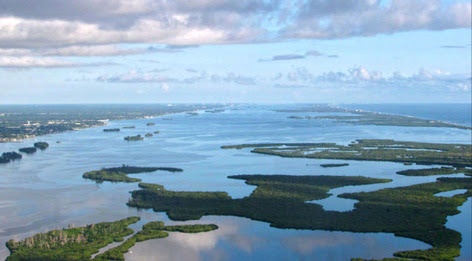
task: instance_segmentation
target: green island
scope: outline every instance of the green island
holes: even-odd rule
[[[20,241],[10,240],[5,244],[12,254],[5,260],[9,261],[18,260],[90,260],[92,254],[97,253],[99,249],[104,247],[111,243],[123,241],[123,237],[131,235],[134,231],[127,226],[139,221],[140,217],[132,217],[113,222],[107,222],[99,223],[82,227],[54,230],[44,233],[37,234]]]
[[[468,176],[472,176],[472,169],[468,168],[461,168],[445,167],[442,167],[438,168],[434,168],[418,169],[414,169],[404,170],[396,172],[398,174],[408,176],[424,176],[439,175],[452,174],[463,173]]]
[[[128,250],[138,242],[142,242],[147,240],[159,238],[164,238],[168,236],[168,232],[195,233],[207,232],[218,229],[218,226],[214,224],[201,224],[187,225],[165,226],[162,221],[155,221],[145,224],[142,228],[142,230],[137,233],[123,243],[116,247],[110,249],[103,253],[96,256],[93,260],[125,260],[124,255]]]
[[[435,260],[452,260],[460,254],[461,234],[445,227],[447,216],[458,214],[457,207],[463,204],[467,198],[472,196],[472,183],[470,178],[440,178],[436,182],[404,187],[384,189],[372,192],[342,194],[340,197],[359,200],[352,212],[325,211],[320,205],[306,202],[311,200],[327,198],[329,189],[349,185],[371,184],[381,182],[389,182],[389,180],[360,177],[336,176],[300,176],[278,175],[237,175],[228,178],[245,180],[247,184],[257,186],[250,196],[240,199],[233,199],[225,192],[187,192],[169,191],[159,184],[139,183],[141,189],[133,191],[128,206],[140,208],[151,208],[157,212],[165,212],[172,220],[185,220],[198,219],[205,215],[225,215],[245,217],[270,223],[272,227],[283,228],[361,232],[378,232],[393,233],[398,236],[419,240],[431,245],[429,249],[397,252],[393,255],[400,258]],[[467,189],[467,193],[456,195],[450,198],[434,196],[435,193],[458,189]]]
[[[43,150],[47,149],[49,146],[50,145],[46,142],[36,142],[35,144],[34,142],[34,147],[38,149]]]
[[[340,167],[349,166],[349,163],[340,163],[338,164],[334,163],[332,164],[320,164],[321,167],[325,168]]]
[[[151,137],[154,135],[151,133],[147,133],[146,132],[145,137]]]
[[[306,158],[325,159],[358,160],[371,161],[387,161],[405,163],[412,163],[430,165],[435,164],[444,165],[448,165],[456,167],[472,167],[472,145],[468,144],[448,144],[398,141],[386,139],[364,139],[357,140],[346,146],[333,143],[271,143],[249,144],[222,146],[223,149],[235,149],[254,148],[251,152],[256,153],[281,156],[282,157]]]
[[[31,154],[36,152],[37,150],[37,148],[35,147],[23,147],[25,148],[21,148],[20,147],[19,152],[27,153],[25,154]]]
[[[134,126],[124,126],[123,129],[133,129],[136,127]]]
[[[54,230],[44,233],[37,234],[20,241],[10,240],[5,244],[12,254],[5,260],[9,261],[22,260],[125,260],[124,255],[136,242],[140,242],[151,239],[167,237],[169,232],[195,233],[206,232],[218,229],[218,226],[213,224],[165,226],[163,222],[159,221],[151,222],[144,225],[141,230],[133,235],[134,231],[127,227],[139,221],[140,217],[130,217],[125,219],[112,222],[106,222],[88,225],[83,227]],[[100,249],[114,242],[124,242],[115,247],[107,250],[103,253],[99,254],[92,258],[93,254],[98,253]],[[125,242],[124,237],[132,235]]]
[[[107,129],[103,129],[104,132],[119,132],[120,130],[120,128],[111,128]]]
[[[88,179],[94,180],[98,183],[101,183],[105,181],[116,182],[124,182],[128,183],[135,182],[140,182],[141,180],[136,178],[132,178],[127,175],[130,174],[134,174],[139,173],[159,171],[178,172],[182,172],[183,170],[179,168],[167,167],[138,167],[134,166],[122,165],[121,167],[105,168],[98,170],[91,171],[83,173],[83,178]]]
[[[7,163],[13,160],[18,160],[22,158],[22,154],[18,153],[14,151],[10,152],[3,152],[1,156],[0,157],[0,163]]]
[[[151,122],[147,123],[146,122],[146,126],[155,126],[155,123]]]
[[[129,141],[139,141],[145,139],[140,135],[139,134],[135,136],[128,136],[124,137],[124,140]]]

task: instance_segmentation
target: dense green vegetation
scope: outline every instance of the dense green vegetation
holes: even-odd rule
[[[140,135],[139,134],[135,136],[128,136],[124,137],[124,140],[129,141],[137,141],[145,139]]]
[[[417,169],[413,169],[398,171],[397,174],[408,176],[426,176],[437,175],[452,174],[463,173],[466,175],[471,176],[472,174],[472,169],[461,168],[445,167],[442,167],[438,168]]]
[[[93,260],[125,260],[124,255],[135,243],[157,238],[164,238],[168,236],[168,232],[196,233],[212,231],[218,229],[218,226],[213,224],[180,225],[176,226],[165,226],[163,222],[159,221],[156,221],[145,224],[142,228],[142,231],[140,231],[127,240],[122,244],[114,248],[110,249],[103,253],[96,256]]]
[[[11,253],[6,261],[21,260],[91,260],[92,255],[96,253],[102,248],[113,242],[122,242],[125,236],[131,235],[134,231],[127,226],[139,221],[140,217],[130,217],[125,219],[113,222],[107,222],[89,225],[83,227],[55,230],[44,233],[37,234],[20,241],[9,240],[6,244]],[[97,255],[93,260],[124,260],[124,255],[136,242],[140,242],[151,239],[167,237],[169,232],[195,233],[206,232],[218,229],[218,225],[210,224],[183,225],[171,226],[165,226],[163,222],[158,221],[145,224],[141,230],[116,247],[110,249],[101,254]]]
[[[127,126],[123,127],[123,129],[133,129],[136,127],[134,126]]]
[[[423,164],[432,164],[449,165],[457,167],[472,167],[472,145],[466,144],[445,144],[413,142],[373,139],[365,139],[353,142],[347,146],[330,143],[275,143],[247,144],[222,146],[223,149],[229,149],[234,148],[238,149],[249,148],[255,148],[251,151],[255,153],[274,155],[285,157],[329,159],[356,160],[384,161]]]
[[[274,175],[237,175],[229,178],[246,180],[246,184],[258,186],[249,197],[234,200],[225,192],[179,192],[166,190],[162,185],[143,183],[138,184],[142,190],[133,191],[128,205],[141,208],[152,208],[156,211],[166,211],[171,219],[180,220],[197,219],[207,214],[222,215],[231,215],[242,216],[267,221],[272,220],[273,223],[281,224],[286,220],[291,220],[291,213],[284,208],[291,204],[295,210],[299,204],[320,210],[320,205],[310,204],[305,204],[305,201],[326,198],[328,194],[329,189],[349,185],[371,184],[381,182],[387,182],[391,180],[376,179],[361,177],[304,176]]]
[[[127,227],[131,224],[135,223],[141,219],[138,217],[132,217],[113,222],[106,222],[90,225],[83,227],[55,230],[44,233],[38,234],[20,241],[10,240],[5,244],[12,254],[7,259],[8,261],[19,260],[89,260],[92,254],[97,253],[99,249],[113,242],[118,242],[123,241],[123,237],[132,234],[133,230]]]
[[[138,167],[134,166],[122,165],[121,167],[105,168],[98,170],[90,171],[83,174],[83,178],[94,180],[98,183],[105,181],[116,182],[138,182],[142,180],[135,178],[131,178],[126,174],[131,174],[149,172],[160,171],[177,172],[182,172],[183,170],[178,168],[168,167]]]
[[[151,208],[157,211],[165,211],[171,219],[178,220],[198,219],[204,215],[225,215],[240,216],[271,223],[271,225],[280,228],[315,229],[361,232],[389,232],[399,236],[417,239],[430,244],[432,249],[410,251],[394,253],[397,257],[402,257],[437,260],[453,260],[460,252],[460,233],[444,227],[447,216],[457,214],[457,207],[464,203],[467,197],[472,196],[472,183],[470,178],[441,178],[437,182],[398,188],[385,189],[372,192],[344,194],[341,197],[359,200],[353,211],[347,212],[326,211],[318,204],[307,203],[308,200],[327,198],[329,189],[342,186],[388,182],[388,180],[375,179],[362,177],[328,176],[247,175],[229,177],[246,180],[246,184],[258,186],[250,196],[240,199],[231,199],[226,192],[178,192],[166,190],[162,185],[140,183],[141,190],[133,191],[128,205],[140,208]],[[456,189],[467,189],[467,192],[450,198],[433,196],[437,193]]]
[[[151,133],[147,133],[146,132],[145,137],[151,137],[154,135]]]
[[[46,142],[36,142],[35,144],[34,142],[34,147],[40,149],[40,150],[44,150],[48,148],[49,146],[50,145]]]
[[[152,122],[150,122],[145,125],[147,126],[153,126],[156,124]]]
[[[4,152],[0,157],[0,163],[7,163],[13,160],[18,160],[22,158],[22,154],[18,153],[14,151],[10,152]]]
[[[36,152],[37,150],[37,148],[33,147],[23,147],[25,148],[20,148],[19,151],[24,153],[31,154]]]
[[[320,164],[320,166],[324,168],[339,167],[349,166],[349,163],[340,163],[338,164]]]

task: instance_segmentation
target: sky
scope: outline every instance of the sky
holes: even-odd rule
[[[139,103],[445,103],[471,103],[471,0],[188,0],[0,0],[0,104]]]

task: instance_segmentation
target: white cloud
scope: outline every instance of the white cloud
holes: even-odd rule
[[[17,68],[40,67],[74,67],[79,65],[77,64],[62,60],[55,59],[51,58],[35,57],[26,56],[22,57],[8,56],[0,57],[0,67],[9,68]]]
[[[137,54],[141,53],[150,52],[149,50],[144,48],[138,49],[127,49],[121,48],[115,45],[94,45],[92,46],[88,45],[83,46],[74,46],[59,48],[54,48],[42,50],[38,50],[38,55],[53,56],[107,56],[126,55]]]
[[[210,79],[214,82],[220,82],[222,81],[230,83],[235,83],[241,85],[255,85],[256,81],[255,77],[251,77],[233,73],[228,73],[227,75],[223,76],[215,74],[211,75]]]
[[[97,81],[101,82],[122,83],[126,83],[149,82],[157,82],[161,83],[172,82],[178,81],[176,79],[169,77],[165,75],[159,70],[148,71],[144,72],[139,70],[132,70],[125,73],[117,75],[104,75],[97,77]]]
[[[164,82],[164,83],[161,84],[161,88],[164,92],[168,92],[170,89],[169,85],[168,84]]]
[[[224,0],[212,1],[204,0],[186,1],[180,0],[170,1],[148,0],[129,1],[121,0],[84,0],[70,1],[48,0],[37,2],[18,0],[3,2],[0,12],[0,48],[51,48],[84,45],[103,45],[125,43],[155,43],[177,45],[245,43],[268,41],[276,41],[295,38],[340,38],[417,30],[440,30],[454,28],[470,28],[471,20],[471,2],[452,3],[438,0],[392,0],[385,3],[374,0],[327,0],[297,1],[289,4],[279,0],[265,0],[243,1]]]
[[[436,0],[392,0],[385,3],[378,1],[367,0],[331,1],[314,0],[306,2],[297,18],[293,20],[291,25],[284,29],[284,33],[285,37],[305,38],[342,38],[356,36],[365,36],[388,33],[417,30],[439,30],[455,28],[469,28],[471,25],[471,3],[458,3],[450,4]]]
[[[280,88],[298,86],[298,87],[311,86],[315,87],[320,85],[327,86],[333,86],[333,88],[341,88],[348,87],[353,88],[358,86],[373,88],[396,88],[400,87],[407,88],[427,88],[450,89],[461,91],[471,91],[471,75],[456,75],[440,70],[427,70],[421,67],[417,73],[407,76],[397,72],[388,77],[384,76],[380,71],[370,70],[362,66],[350,68],[347,72],[337,71],[331,71],[316,75],[310,72],[307,68],[301,67],[286,73],[278,73],[272,79],[275,86]]]

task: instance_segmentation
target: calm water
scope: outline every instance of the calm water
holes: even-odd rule
[[[21,147],[30,146],[36,141],[47,141],[51,145],[47,150],[24,156],[22,160],[0,166],[0,259],[4,259],[9,253],[3,244],[10,238],[18,239],[54,228],[61,228],[70,224],[81,225],[104,221],[110,221],[134,215],[142,216],[144,222],[155,220],[169,221],[166,215],[129,208],[125,205],[129,197],[129,191],[137,189],[137,184],[96,184],[81,177],[85,171],[125,164],[141,166],[164,166],[184,168],[184,173],[159,172],[135,175],[144,181],[162,184],[172,190],[188,190],[227,191],[233,198],[248,196],[254,187],[245,185],[243,181],[227,179],[227,175],[244,174],[337,175],[359,175],[394,179],[394,185],[406,185],[425,182],[424,178],[415,178],[396,175],[396,171],[419,166],[406,166],[402,164],[385,162],[362,162],[350,161],[349,167],[324,169],[319,164],[337,162],[329,160],[289,159],[265,155],[252,154],[247,150],[221,150],[220,145],[263,142],[334,142],[346,144],[356,139],[367,138],[385,138],[403,140],[452,143],[470,143],[470,131],[447,128],[417,128],[378,126],[352,126],[326,121],[287,119],[289,115],[314,116],[320,115],[312,112],[283,113],[274,111],[284,106],[244,106],[230,107],[222,113],[210,113],[202,111],[194,117],[184,113],[149,119],[141,119],[111,122],[107,127],[95,128],[46,136],[17,143],[0,143],[0,152],[15,150]],[[427,248],[426,244],[411,239],[397,238],[390,234],[333,232],[280,229],[271,228],[268,224],[235,217],[205,217],[201,222],[215,222],[221,227],[216,231],[195,235],[172,234],[169,238],[137,244],[127,258],[131,260],[144,260],[155,257],[172,260],[190,257],[201,260],[280,259],[292,259],[345,260],[350,257],[377,258],[391,256],[394,251],[410,249]],[[450,218],[447,225],[452,228],[455,221],[463,224],[454,228],[470,238],[470,211]],[[123,136],[143,134],[160,130],[157,135],[139,142],[125,142]],[[117,133],[103,133],[103,128],[120,127],[134,125],[136,129],[124,129]],[[470,250],[464,250],[460,260],[471,260]],[[182,251],[180,258],[174,255],[176,246]],[[149,122],[155,122],[156,126],[145,126]],[[346,190],[359,188],[346,186]]]

